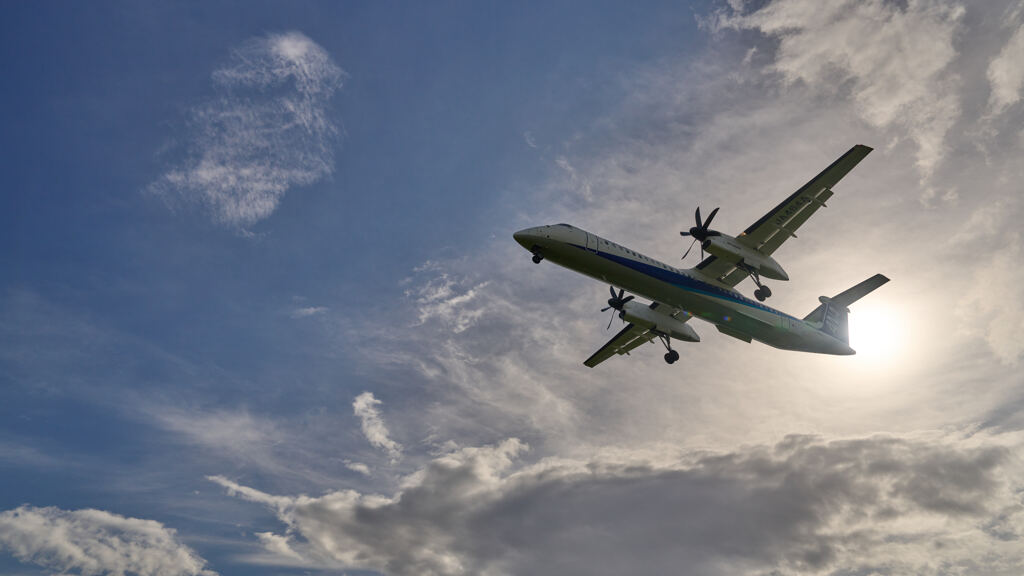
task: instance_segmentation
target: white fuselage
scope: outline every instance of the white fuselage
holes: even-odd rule
[[[727,286],[695,272],[678,269],[578,228],[563,224],[524,229],[514,234],[514,238],[525,248],[557,264],[646,298],[681,310],[687,316],[715,324],[723,333],[742,339],[750,338],[776,348],[836,355],[855,354],[849,345],[806,322],[748,298]]]

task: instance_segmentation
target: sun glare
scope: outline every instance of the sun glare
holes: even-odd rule
[[[888,362],[898,357],[903,351],[906,340],[905,321],[899,312],[883,304],[877,303],[862,302],[852,307],[849,317],[849,330],[850,344],[857,352],[857,357],[874,362]]]

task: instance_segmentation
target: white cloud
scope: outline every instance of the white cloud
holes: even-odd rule
[[[284,433],[271,421],[255,417],[246,411],[232,411],[224,410],[209,412],[194,410],[178,410],[163,408],[152,412],[156,422],[164,428],[182,435],[191,442],[230,456],[241,461],[251,463],[267,469],[276,469],[282,467],[273,455],[274,447],[284,441]]]
[[[371,476],[371,470],[367,465],[363,463],[350,461],[347,460],[343,462],[348,469],[363,475],[367,476]]]
[[[270,532],[260,532],[256,534],[265,549],[273,555],[280,556],[288,559],[301,560],[301,556],[291,548],[290,537],[278,535]]]
[[[692,453],[673,456],[635,449],[624,453],[599,453],[587,459],[549,458],[530,465],[518,465],[527,446],[516,439],[442,455],[405,479],[399,492],[389,497],[346,490],[315,497],[272,496],[218,477],[210,478],[238,496],[270,507],[296,538],[287,550],[328,567],[376,570],[391,575],[532,574],[667,574],[685,565],[692,575],[871,573],[938,575],[953,569],[1008,576],[1024,569],[1024,552],[1017,546],[1024,524],[1024,510],[1007,478],[1012,461],[1009,447],[980,447],[968,440],[933,437],[905,438],[880,436],[830,441],[808,436],[791,436],[772,446],[755,446],[722,453]]]
[[[428,262],[414,270],[419,276],[407,279],[406,283],[415,282],[416,286],[405,291],[405,295],[413,299],[417,307],[417,325],[421,325],[433,319],[439,320],[456,333],[460,333],[471,327],[480,317],[484,311],[471,305],[487,286],[489,282],[481,282],[466,288],[468,281],[464,279],[455,280],[446,272],[439,271],[442,267],[435,263]],[[437,274],[425,279],[425,274]]]
[[[233,470],[269,475],[280,480],[287,478],[303,484],[333,484],[338,473],[343,470],[342,463],[332,458],[338,447],[335,443],[329,449],[313,438],[321,439],[336,428],[336,423],[328,414],[321,422],[312,417],[300,420],[254,414],[245,409],[225,410],[182,409],[155,405],[144,412],[147,420],[175,434],[177,440],[198,449],[198,453],[193,452],[193,458],[199,458],[201,454],[214,459],[221,466],[232,466]]]
[[[170,200],[179,198],[206,206],[215,220],[232,227],[242,229],[269,217],[287,191],[316,182],[333,172],[333,140],[337,131],[329,115],[328,105],[343,76],[324,49],[301,33],[289,32],[253,40],[235,50],[229,63],[213,73],[214,84],[220,93],[219,97],[193,109],[186,158],[148,188]]]
[[[991,93],[989,105],[993,113],[997,114],[1020,101],[1021,91],[1024,86],[1024,39],[1024,25],[1018,27],[996,58],[992,60],[987,70],[987,75],[991,88]]]
[[[564,185],[577,194],[584,200],[589,201],[593,199],[593,193],[589,179],[579,173],[567,157],[563,156],[558,156],[555,161],[556,165],[563,171],[566,178]]]
[[[205,569],[205,560],[177,540],[175,531],[155,521],[126,517],[100,510],[63,510],[59,508],[24,506],[0,513],[0,550],[6,550],[19,560],[64,573],[75,571],[85,576],[105,574],[123,575],[129,573],[141,576],[180,576],[190,575],[215,576],[215,572]]]
[[[368,391],[357,396],[353,402],[353,413],[360,418],[362,432],[371,445],[386,452],[393,461],[398,460],[401,456],[402,446],[390,438],[389,432],[377,407],[383,403]]]
[[[812,0],[777,0],[750,14],[735,13],[720,15],[716,26],[757,30],[780,41],[772,68],[790,82],[802,81],[816,91],[834,95],[847,86],[864,120],[879,128],[895,127],[905,130],[918,146],[917,164],[925,178],[930,176],[946,153],[945,137],[960,115],[959,77],[950,67],[958,55],[955,41],[966,10],[961,4],[942,0],[909,0],[903,4],[881,0],[831,2],[823,3]]]
[[[971,277],[971,283],[957,309],[963,325],[967,328],[970,335],[983,339],[1001,362],[1015,367],[1024,353],[1024,304],[1020,299],[1021,287],[1024,283],[1024,272],[1019,264],[1024,260],[1024,243],[1018,233],[1012,233],[1005,238],[989,237],[989,243],[998,243],[997,247],[987,249],[989,254],[981,258]]]
[[[315,307],[304,307],[296,308],[291,311],[290,316],[295,319],[304,318],[324,314],[330,309],[322,306],[317,306]]]

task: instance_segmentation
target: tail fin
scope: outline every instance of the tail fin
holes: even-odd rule
[[[881,274],[876,275],[831,298],[823,296],[819,298],[821,305],[803,319],[813,324],[821,330],[848,344],[848,307],[855,302],[889,281],[887,277]]]

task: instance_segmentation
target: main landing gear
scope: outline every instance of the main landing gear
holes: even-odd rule
[[[761,285],[754,293],[756,299],[762,302],[766,299],[772,295],[771,290],[766,286]]]
[[[665,346],[667,350],[666,354],[664,356],[665,361],[670,365],[674,363],[679,359],[679,355],[677,351],[671,349],[670,341],[670,337],[666,335],[660,335],[659,333],[659,337]]]
[[[771,289],[761,283],[758,272],[754,268],[747,266],[739,266],[749,274],[757,287],[754,293],[755,298],[759,301],[762,302],[772,295]]]

